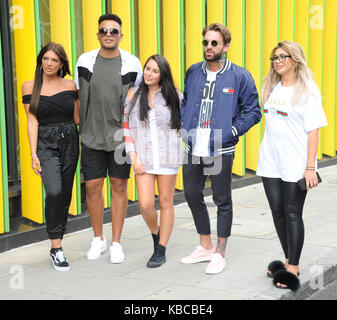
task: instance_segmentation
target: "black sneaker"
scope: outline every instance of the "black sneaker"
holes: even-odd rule
[[[70,266],[65,257],[62,248],[58,248],[56,249],[52,249],[50,250],[50,254],[51,260],[56,271],[69,271],[70,267]]]
[[[160,267],[164,262],[165,264],[166,260],[165,254],[166,248],[160,244],[158,244],[158,245],[150,259],[147,264],[147,267],[151,268]]]

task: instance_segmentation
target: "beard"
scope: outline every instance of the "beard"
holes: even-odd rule
[[[222,59],[223,55],[223,53],[221,52],[217,54],[213,54],[215,55],[211,58],[207,58],[206,56],[206,52],[204,50],[204,59],[208,62],[216,62]]]

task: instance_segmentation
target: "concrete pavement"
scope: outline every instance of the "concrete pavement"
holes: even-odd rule
[[[205,275],[206,262],[193,265],[184,265],[179,262],[182,257],[189,254],[199,242],[190,212],[186,203],[175,206],[175,226],[167,250],[167,261],[161,268],[151,269],[146,267],[146,263],[151,255],[153,246],[151,236],[142,218],[137,216],[126,219],[121,242],[126,256],[125,263],[117,265],[110,264],[108,249],[97,261],[88,261],[85,256],[92,237],[92,230],[88,229],[65,235],[63,242],[63,247],[71,268],[69,272],[57,272],[52,267],[49,255],[49,240],[8,251],[0,254],[0,300],[20,299],[65,300],[72,299],[157,300],[258,300],[303,299],[319,288],[337,278],[337,165],[319,169],[323,182],[308,194],[304,210],[304,219],[306,236],[301,259],[301,288],[296,292],[274,288],[271,280],[266,275],[266,269],[269,262],[276,259],[283,259],[282,251],[273,224],[267,201],[261,183],[233,190],[234,215],[232,233],[227,246],[227,266],[220,275]],[[216,245],[216,208],[210,195],[206,199],[210,213],[214,243]],[[107,241],[111,241],[111,224],[105,224],[104,231]]]

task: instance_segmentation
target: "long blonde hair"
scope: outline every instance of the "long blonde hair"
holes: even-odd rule
[[[313,81],[313,75],[311,71],[307,66],[304,52],[301,46],[297,42],[291,41],[284,41],[278,43],[276,47],[272,51],[270,57],[274,57],[275,51],[279,48],[281,48],[287,52],[295,62],[294,68],[295,76],[295,80],[294,87],[295,91],[292,101],[293,107],[301,98],[303,93],[306,93],[308,90],[309,81]],[[268,99],[270,94],[273,89],[281,79],[281,76],[277,74],[274,68],[273,62],[271,60],[270,68],[269,72],[267,76],[264,80],[265,82],[262,88],[261,100],[263,106]]]

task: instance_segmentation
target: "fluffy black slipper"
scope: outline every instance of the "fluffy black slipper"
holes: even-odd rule
[[[281,270],[285,270],[285,267],[283,262],[279,260],[273,260],[268,266],[268,271],[271,271],[266,273],[269,278],[273,278],[275,273]]]
[[[275,287],[282,289],[290,289],[294,291],[296,291],[300,286],[300,282],[297,276],[285,270],[280,270],[274,274],[273,283]],[[287,286],[285,287],[276,284],[279,283],[285,285]]]

